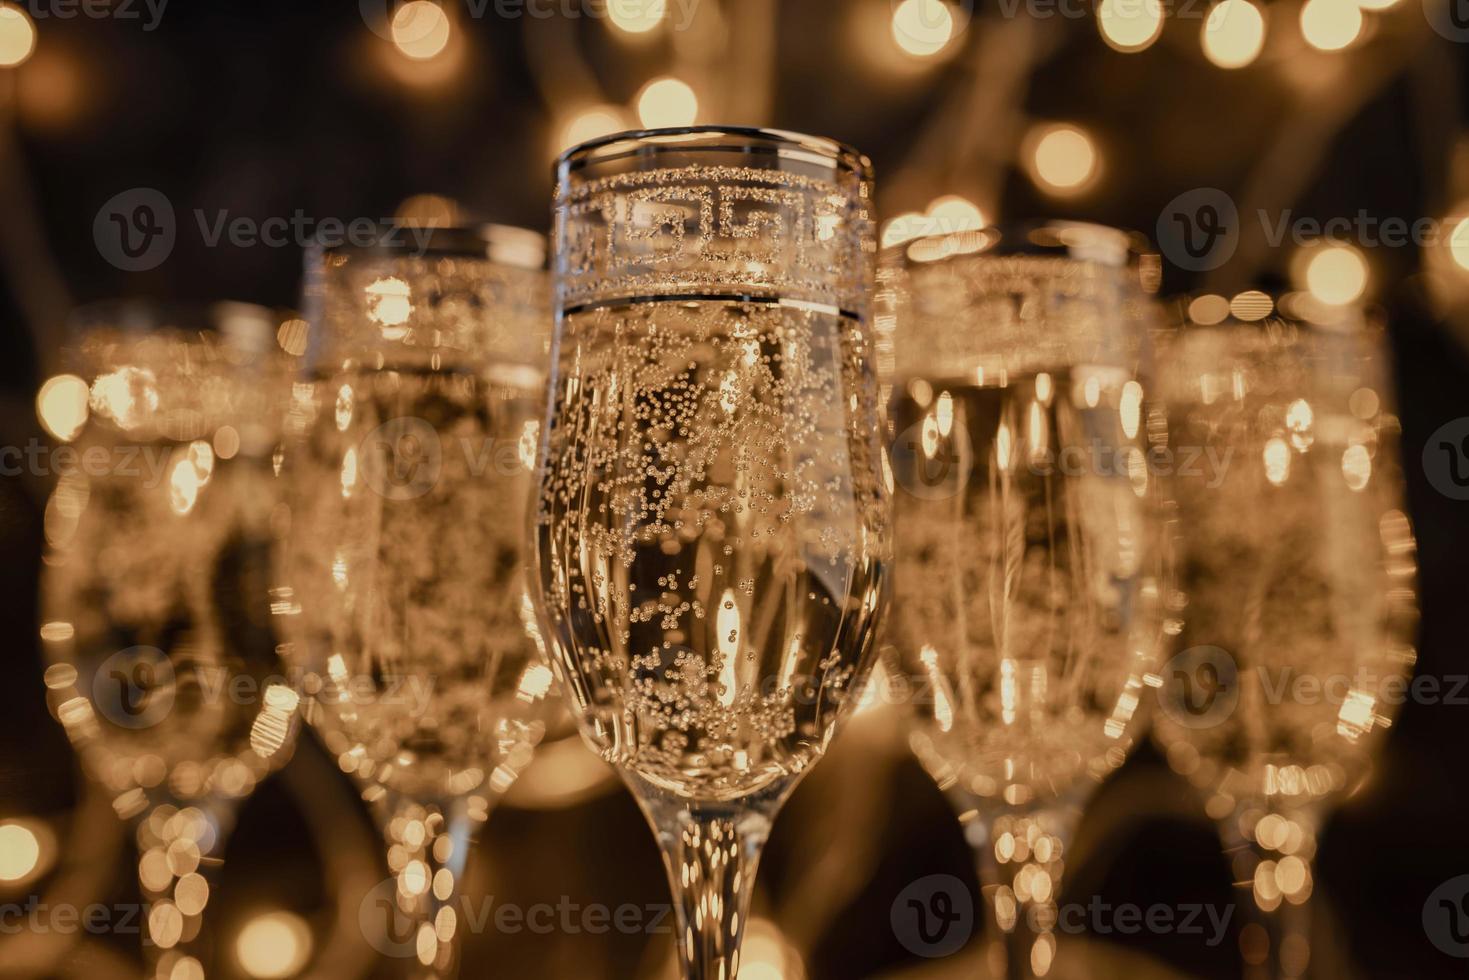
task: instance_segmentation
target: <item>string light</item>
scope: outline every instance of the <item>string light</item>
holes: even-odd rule
[[[1369,275],[1365,259],[1355,247],[1343,243],[1315,247],[1304,265],[1304,286],[1317,301],[1332,306],[1340,306],[1352,303],[1361,297],[1366,291]]]
[[[947,4],[939,0],[904,0],[894,10],[891,23],[891,33],[896,44],[905,52],[916,57],[929,57],[937,54],[947,46],[955,32],[954,17]]]
[[[1095,178],[1098,167],[1097,153],[1092,140],[1083,130],[1071,124],[1053,124],[1039,127],[1031,132],[1029,161],[1032,177],[1041,189],[1059,196],[1070,196],[1084,191]]]
[[[651,81],[643,87],[637,98],[637,111],[643,126],[647,128],[679,127],[692,125],[697,118],[698,100],[692,88],[681,80],[669,76]]]
[[[41,387],[37,395],[36,404],[38,419],[49,434],[63,442],[69,441],[77,435],[88,420],[89,389],[86,381],[75,375],[65,374],[50,378]]]
[[[239,933],[235,946],[236,958],[245,974],[258,980],[283,980],[297,974],[305,965],[310,956],[312,944],[310,930],[300,917],[286,911],[277,911],[259,915],[249,921]]]
[[[575,113],[563,126],[552,149],[554,154],[584,142],[619,132],[627,128],[622,110],[614,105],[592,105]]]
[[[394,13],[390,27],[391,36],[394,44],[402,54],[412,59],[422,61],[434,58],[443,52],[450,40],[451,26],[448,16],[443,9],[431,0],[410,0]]]
[[[1322,51],[1335,51],[1346,47],[1356,40],[1363,28],[1363,17],[1360,8],[1354,0],[1308,0],[1301,10],[1300,24],[1303,35],[1310,45]]]
[[[1102,0],[1097,9],[1097,15],[1100,32],[1105,42],[1116,50],[1129,53],[1141,51],[1150,46],[1161,35],[1164,19],[1160,0]]]
[[[957,195],[945,195],[937,198],[928,205],[927,213],[942,233],[982,229],[986,223],[985,218],[979,207],[967,199]]]
[[[1248,0],[1224,0],[1210,11],[1202,31],[1202,45],[1205,56],[1216,66],[1226,69],[1237,69],[1247,66],[1257,58],[1263,48],[1265,36],[1265,21],[1260,9]]]
[[[645,34],[658,27],[665,17],[667,8],[666,0],[608,0],[606,8],[610,24],[626,34],[635,35]]]
[[[1453,262],[1462,269],[1469,270],[1469,216],[1458,220],[1454,225],[1450,233],[1448,243],[1450,256]]]
[[[36,39],[36,30],[33,22],[25,10],[10,3],[0,4],[0,68],[16,67],[27,61],[35,49]]]
[[[964,231],[976,231],[986,227],[987,220],[978,206],[964,197],[950,194],[935,198],[929,205],[925,213],[907,212],[895,216],[884,223],[880,238],[881,247],[886,248],[922,237]]]
[[[1230,301],[1224,297],[1216,294],[1204,294],[1193,299],[1188,306],[1188,317],[1192,322],[1202,326],[1211,326],[1222,322],[1230,313]]]
[[[41,856],[41,845],[35,833],[27,827],[17,823],[0,824],[0,881],[18,881],[30,875],[38,866]]]

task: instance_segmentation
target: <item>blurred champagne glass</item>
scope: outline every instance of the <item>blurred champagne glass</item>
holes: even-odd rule
[[[84,308],[73,318],[73,339],[63,356],[69,372],[47,382],[38,400],[44,424],[76,449],[73,466],[52,454],[59,478],[46,510],[42,640],[50,664],[45,675],[51,705],[92,776],[115,794],[114,808],[135,825],[150,977],[203,977],[214,956],[202,922],[237,806],[263,777],[290,757],[299,697],[279,666],[268,595],[279,493],[271,465],[289,386],[290,365],[276,343],[299,322],[269,309],[234,302],[187,310],[121,301]]]
[[[1138,365],[1148,342],[1151,307],[1125,233],[1093,225],[1055,223],[1030,229],[966,231],[914,240],[885,251],[877,303],[893,437],[896,558],[893,645],[915,707],[910,746],[955,806],[977,858],[992,932],[991,965],[1007,977],[1047,975],[1057,957],[1056,924],[1061,872],[1081,809],[1095,786],[1122,763],[1136,740],[1145,685],[1164,645],[1165,497],[1148,453],[1163,437]]]
[[[1416,546],[1404,506],[1398,434],[1382,336],[1355,309],[1313,310],[1331,322],[1316,325],[1272,315],[1273,298],[1256,291],[1234,307],[1248,322],[1218,314],[1209,325],[1189,324],[1166,343],[1160,371],[1176,459],[1193,458],[1198,465],[1179,469],[1174,484],[1183,543],[1175,601],[1183,624],[1176,655],[1164,667],[1154,730],[1173,768],[1197,785],[1234,859],[1235,880],[1245,883],[1262,915],[1264,934],[1244,945],[1253,972],[1278,977],[1302,976],[1312,961],[1308,907],[1316,829],[1329,805],[1359,788],[1370,774],[1372,755],[1402,698],[1414,660]]]
[[[557,161],[556,337],[537,517],[537,555],[548,646],[586,742],[616,767],[644,810],[663,853],[675,902],[683,977],[734,978],[759,856],[776,813],[804,772],[822,756],[870,667],[890,547],[869,324],[872,242],[870,165],[859,153],[826,140],[772,131],[697,127],[623,134],[570,149]]]
[[[287,655],[303,670],[309,720],[342,769],[353,776],[382,822],[391,876],[363,899],[360,921],[368,942],[415,974],[449,976],[457,972],[461,885],[473,832],[526,764],[544,730],[542,707],[553,678],[542,657],[524,572],[528,501],[543,398],[549,330],[543,236],[520,229],[488,225],[480,228],[396,228],[374,245],[317,251],[308,258],[307,298],[312,324],[306,374],[296,383],[282,465],[291,489],[290,543],[274,605],[288,625]]]

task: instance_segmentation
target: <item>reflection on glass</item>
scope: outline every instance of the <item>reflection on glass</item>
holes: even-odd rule
[[[1404,678],[1413,668],[1416,617],[1415,544],[1404,506],[1397,436],[1381,336],[1352,313],[1333,326],[1305,326],[1275,317],[1184,328],[1167,345],[1162,374],[1176,456],[1195,456],[1203,465],[1178,471],[1175,488],[1184,548],[1173,605],[1183,621],[1177,653],[1164,667],[1155,730],[1173,768],[1199,787],[1228,844],[1249,843],[1236,857],[1236,878],[1249,886],[1267,928],[1244,952],[1278,976],[1300,976],[1312,959],[1304,908],[1314,889],[1311,868],[1316,828],[1327,805],[1359,787],[1370,772],[1372,753],[1402,699]]]
[[[885,579],[887,529],[866,296],[871,277],[870,176],[865,158],[835,144],[790,134],[699,129],[610,138],[569,152],[560,160],[557,202],[557,336],[537,519],[537,558],[550,650],[587,743],[619,769],[655,829],[675,894],[684,977],[734,977],[759,854],[775,814],[802,774],[822,755],[867,671]]]
[[[363,926],[373,947],[422,974],[449,975],[457,969],[458,894],[473,831],[527,763],[544,729],[541,708],[553,678],[541,655],[525,579],[523,556],[543,388],[548,330],[542,239],[531,232],[496,228],[400,230],[376,247],[329,251],[310,260],[307,299],[313,313],[307,373],[295,386],[281,466],[292,488],[289,557],[275,592],[275,609],[289,625],[288,655],[303,671],[310,720],[343,771],[352,775],[382,818],[390,877],[363,900]]]
[[[915,696],[912,749],[955,804],[976,853],[997,941],[990,953],[1010,977],[1046,975],[1057,953],[1055,926],[1061,869],[1077,814],[1092,789],[1124,760],[1136,737],[1145,685],[1164,640],[1161,476],[1148,453],[1162,435],[1137,369],[1148,325],[1148,307],[1125,235],[1096,226],[1054,225],[1004,237],[993,229],[918,240],[886,252],[878,305],[889,369],[897,563],[892,644]]]
[[[37,407],[49,432],[74,444],[73,465],[53,453],[58,479],[45,513],[46,551],[41,636],[50,665],[45,676],[50,702],[90,773],[113,793],[118,814],[135,822],[151,976],[202,976],[211,954],[201,925],[235,808],[268,772],[289,758],[300,697],[278,664],[268,593],[279,492],[270,461],[290,370],[275,338],[286,317],[258,307],[223,302],[201,310],[167,310],[122,303],[86,308],[75,317],[74,340],[65,354],[70,372],[45,384]]]

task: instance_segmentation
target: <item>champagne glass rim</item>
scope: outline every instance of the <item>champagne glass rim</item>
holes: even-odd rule
[[[481,259],[502,265],[539,272],[546,268],[547,238],[545,233],[520,226],[491,222],[461,225],[399,225],[384,223],[378,226],[379,238],[370,242],[345,242],[329,246],[313,244],[308,251],[308,263],[319,262],[333,256],[375,258],[450,258]]]
[[[104,332],[132,340],[139,340],[149,335],[175,334],[186,343],[202,344],[207,337],[242,351],[262,352],[272,349],[283,336],[282,331],[290,322],[302,318],[294,309],[235,300],[194,301],[158,300],[145,297],[121,297],[88,302],[74,307],[65,320],[66,348],[82,346],[92,337]]]
[[[987,255],[994,257],[1055,257],[1108,268],[1134,268],[1145,264],[1155,253],[1146,237],[1140,233],[1095,222],[1067,219],[1046,220],[986,225],[978,228],[923,234],[885,246],[882,250],[885,259],[909,267],[939,263],[946,260]]]
[[[873,179],[872,165],[868,157],[851,145],[831,138],[772,128],[707,124],[679,127],[633,129],[585,140],[562,151],[555,160],[553,172],[559,177],[595,162],[605,162],[639,154],[654,154],[668,150],[715,152],[770,152],[778,156],[825,164],[837,169],[845,169],[864,181]],[[700,139],[726,137],[734,143],[715,142],[708,145],[695,145]],[[773,144],[765,148],[761,143]]]

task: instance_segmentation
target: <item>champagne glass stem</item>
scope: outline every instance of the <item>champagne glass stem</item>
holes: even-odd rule
[[[1281,843],[1287,839],[1285,830],[1264,830],[1264,819],[1256,823],[1253,835],[1243,842],[1254,856],[1252,877],[1242,885],[1249,893],[1248,906],[1253,912],[1253,924],[1258,927],[1254,942],[1246,940],[1244,948],[1247,980],[1295,980],[1321,971],[1310,970],[1315,951],[1312,942],[1314,903],[1311,899],[1314,887],[1312,862],[1308,856],[1314,849],[1313,831],[1315,823],[1308,814],[1295,813],[1289,819],[1276,815],[1277,826],[1293,827],[1300,835],[1291,842],[1290,855],[1258,839],[1267,834],[1279,837],[1272,843]],[[1220,829],[1226,840],[1239,838],[1237,820],[1234,826],[1224,825]],[[1320,975],[1340,975],[1335,969]]]
[[[405,975],[416,980],[441,980],[457,976],[459,969],[462,881],[478,820],[472,817],[463,799],[427,806],[404,799],[395,805],[385,831],[391,861],[394,853],[406,857],[396,875],[395,903],[402,916],[395,930],[405,961]]]
[[[743,803],[710,804],[649,794],[639,799],[657,837],[667,871],[675,906],[682,979],[687,980],[734,980],[738,973],[740,949],[758,863],[772,823],[773,811]]]
[[[1021,815],[1012,811],[988,812],[983,808],[969,808],[959,817],[976,858],[976,868],[987,916],[985,927],[987,961],[992,975],[1010,980],[1029,980],[1047,974],[1058,950],[1054,928],[1061,885],[1060,856],[1064,840],[1070,840],[1069,819],[1059,810],[1046,809]]]
[[[151,977],[204,976],[211,965],[210,938],[204,927],[204,911],[216,887],[227,837],[234,824],[235,803],[223,800],[191,801],[164,799],[152,801],[136,822],[139,849],[138,878],[144,905],[142,928],[144,953]]]

